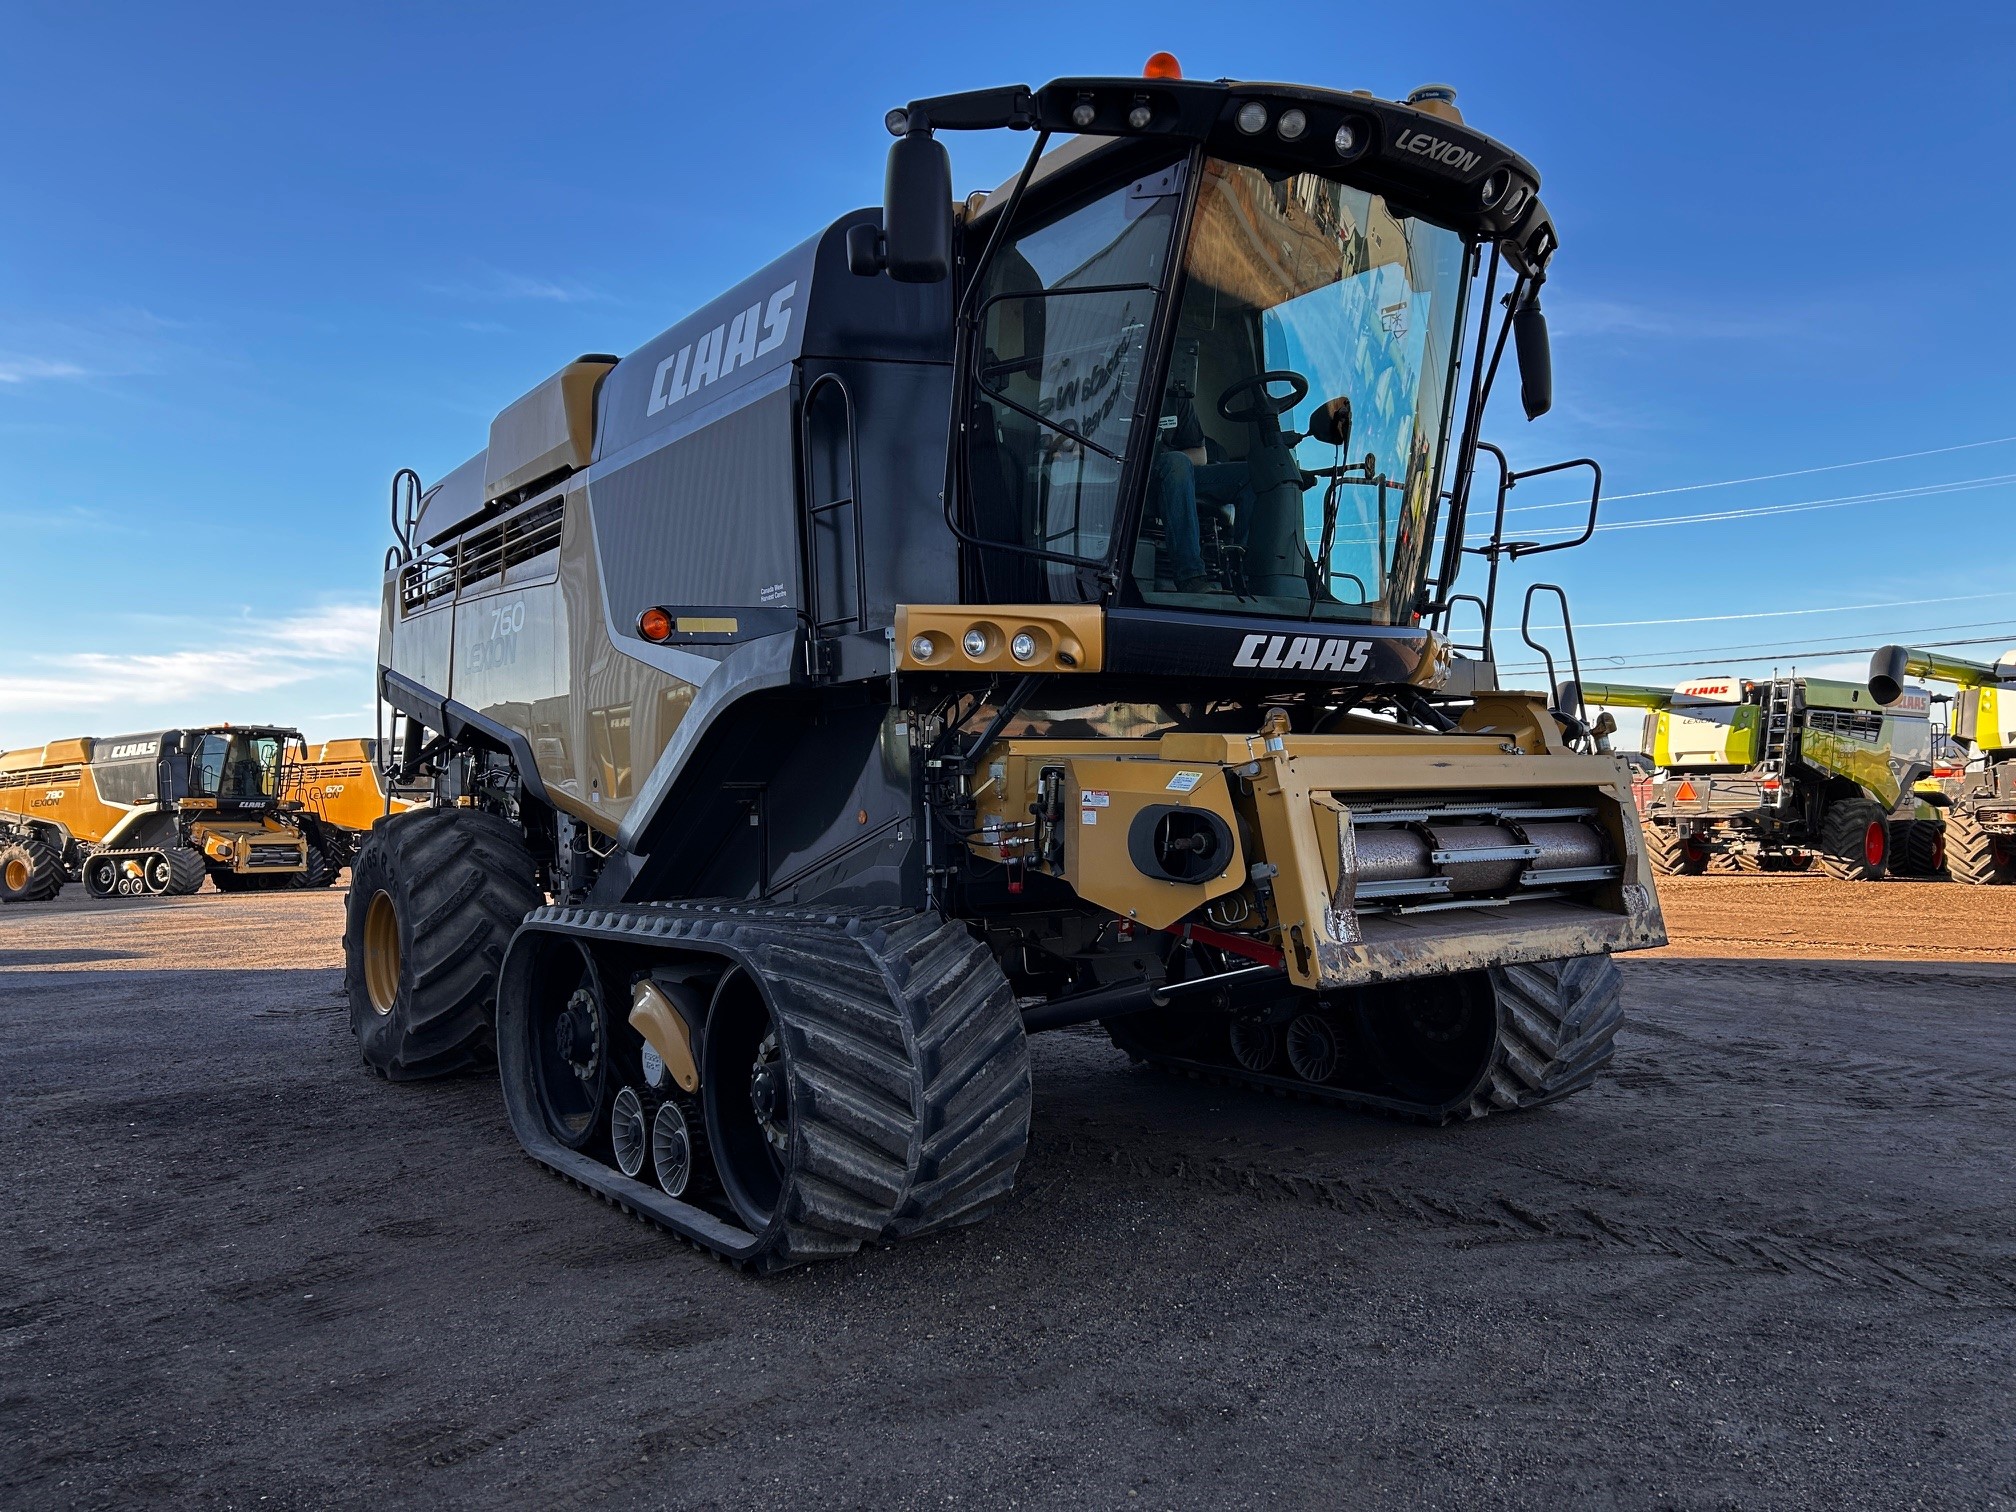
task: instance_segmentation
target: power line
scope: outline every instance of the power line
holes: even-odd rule
[[[1769,474],[1712,481],[1666,488],[1611,495],[1606,502],[1666,496],[1782,479],[1947,454],[2016,442],[2016,435],[1886,456],[1791,470]],[[1566,508],[1586,508],[1586,500],[1547,504],[1508,507],[1507,513]]]
[[[1738,659],[1766,659],[1773,656],[1803,654],[1781,640],[1701,647],[1661,648],[1621,653],[1614,657],[1582,657],[1584,665],[1628,665],[1627,658],[1660,657],[1678,657],[1727,653],[1755,653]],[[1924,637],[1962,629],[1983,629],[1996,626],[2016,637],[2016,620],[1998,619],[1896,631],[1884,644],[1927,644]],[[1535,631],[1560,630],[1559,626],[1540,626]],[[1542,664],[1536,662],[1519,665],[1537,666]],[[1650,665],[1667,665],[1661,661]]]
[[[1778,617],[1789,617],[1973,601],[2016,596],[2015,591],[1989,593],[1798,609],[1609,622],[1589,622],[1579,625],[1578,629],[1615,628],[1728,621]],[[1560,630],[1561,625],[1535,627],[1539,629]]]
[[[1809,658],[1872,653],[1881,647],[1877,645],[1788,650],[1774,654],[1744,656],[1706,660],[1682,660],[1604,664],[1600,670],[1617,671],[1726,666],[1729,661],[1747,662],[1795,660]],[[1981,645],[2007,645],[2013,636],[2005,634],[1995,636],[1941,640],[1917,640],[1912,643],[1919,648],[1942,648]],[[1506,672],[1545,670],[1545,663],[1528,663],[1502,668]]]
[[[1789,503],[1634,520],[1598,523],[1596,533],[1680,525],[1719,523],[1836,508],[1875,502],[1896,502],[1907,499],[1939,496],[2016,483],[2016,472],[1929,485]],[[1548,527],[1532,532],[1539,536],[1570,536],[1580,534],[1580,527]],[[1465,541],[1488,541],[1489,535],[1468,536]]]

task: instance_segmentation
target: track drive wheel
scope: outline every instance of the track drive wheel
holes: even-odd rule
[[[1816,849],[1818,864],[1827,876],[1842,880],[1867,881],[1882,880],[1887,873],[1890,853],[1890,830],[1883,807],[1870,800],[1857,798],[1839,800],[1828,808],[1820,826]]]
[[[1708,869],[1710,855],[1708,847],[1698,836],[1684,835],[1675,827],[1648,823],[1643,830],[1644,844],[1655,875],[1699,875]]]
[[[345,977],[352,1026],[365,1064],[392,1081],[417,1080],[487,1064],[493,1055],[492,1019],[498,966],[523,916],[545,901],[536,884],[536,867],[516,825],[472,808],[415,810],[378,823],[356,859],[346,910]]]
[[[1985,829],[1974,814],[1957,808],[1946,810],[1945,829],[1947,871],[1953,880],[1978,885],[2008,885],[2016,881],[2016,865],[2011,864],[2010,853],[1998,836]]]
[[[173,846],[149,855],[145,863],[146,888],[151,894],[167,896],[184,896],[199,891],[206,874],[205,863],[200,853],[187,846]]]
[[[42,901],[57,896],[65,881],[60,854],[36,833],[29,832],[10,837],[0,845],[0,902],[9,903]]]

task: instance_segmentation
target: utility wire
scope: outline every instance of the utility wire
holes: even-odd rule
[[[1628,500],[1666,496],[1789,478],[1921,458],[2014,443],[2016,435],[1886,456],[1824,465],[1753,476],[1711,481],[1673,487],[1610,495],[1605,502],[1615,503]],[[1566,508],[1587,508],[1587,500],[1547,504],[1508,506],[1507,514]]]
[[[1702,660],[1683,660],[1602,664],[1597,670],[1608,672],[1616,671],[1727,666],[1728,662],[1793,661],[1809,658],[1872,653],[1881,647],[1875,645],[1823,648],[1805,648],[1774,653]],[[2012,634],[1962,639],[1934,640],[1917,640],[1913,643],[1920,648],[1945,648],[1979,645],[2009,645]],[[1545,664],[1536,662],[1504,667],[1503,672],[1545,671]],[[1589,659],[1583,658],[1583,665],[1590,666]]]
[[[1650,657],[1678,657],[1727,653],[1756,653],[1742,659],[1755,659],[1780,654],[1797,654],[1783,640],[1698,647],[1660,648],[1618,653],[1613,657],[1581,658],[1587,664],[1622,665],[1628,660]],[[1885,644],[1924,645],[1924,637],[1951,631],[1995,628],[2016,636],[2016,620],[1999,619],[1987,621],[1958,623],[1896,632]],[[1561,629],[1557,626],[1535,628],[1536,632]]]
[[[1781,617],[1790,617],[1961,602],[2016,597],[2016,590],[1989,593],[1785,610],[1608,622],[1588,622],[1578,625],[1577,629],[1614,628],[1716,622]],[[1534,627],[1543,630],[1561,630],[1560,625]]]

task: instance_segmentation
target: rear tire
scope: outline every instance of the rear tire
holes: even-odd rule
[[[1857,798],[1838,801],[1827,809],[1820,828],[1816,847],[1818,863],[1827,876],[1840,880],[1874,881],[1883,879],[1889,867],[1889,828],[1883,807],[1870,800]]]
[[[326,888],[333,884],[342,869],[340,863],[330,856],[321,841],[315,835],[305,835],[306,866],[302,872],[293,874],[289,882],[290,887],[305,889]]]
[[[1937,820],[1892,820],[1889,827],[1892,850],[1892,872],[1899,876],[1935,877],[1946,868],[1944,826]]]
[[[1662,876],[1703,874],[1709,863],[1709,853],[1706,846],[1695,837],[1682,835],[1676,828],[1648,823],[1643,830],[1645,849],[1655,874]]]
[[[346,907],[345,976],[352,1025],[364,1063],[392,1081],[425,1079],[490,1064],[494,1057],[493,1019],[498,967],[523,917],[546,900],[536,885],[536,866],[516,825],[473,808],[414,810],[379,822],[356,858]]]
[[[38,902],[53,898],[59,894],[65,881],[60,854],[36,833],[29,832],[8,838],[0,847],[0,903]]]
[[[1472,1097],[1467,1117],[1547,1105],[1587,1088],[1614,1054],[1614,1038],[1623,1021],[1621,972],[1608,954],[1492,968],[1490,975],[1498,998],[1499,1040],[1486,1081]]]
[[[199,891],[206,874],[206,866],[200,853],[187,846],[173,846],[156,853],[147,863],[148,891],[161,896],[186,896]]]
[[[1953,880],[1974,885],[2008,885],[2016,880],[2016,868],[2006,859],[2008,854],[1997,836],[1985,829],[1973,814],[1957,809],[1946,810],[1945,829],[1947,871]]]

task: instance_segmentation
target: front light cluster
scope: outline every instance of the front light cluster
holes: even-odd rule
[[[1076,639],[1048,625],[1003,623],[983,619],[962,628],[926,628],[907,640],[908,657],[913,663],[939,668],[1075,668],[1080,664],[1082,649]]]

